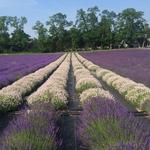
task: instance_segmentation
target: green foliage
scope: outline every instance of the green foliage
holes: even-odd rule
[[[65,104],[64,101],[60,99],[59,99],[56,97],[55,96],[52,100],[52,104],[53,104],[56,110],[63,110],[67,108],[66,102]]]
[[[50,51],[48,49],[48,41],[49,43],[48,39],[48,35],[47,30],[43,23],[42,23],[39,21],[37,21],[35,25],[34,27],[33,25],[33,30],[35,30],[36,31],[38,35],[38,39],[36,41],[37,49],[39,49],[39,51],[46,52]]]
[[[0,53],[5,52],[20,52],[28,50],[34,52],[53,52],[66,51],[71,49],[74,50],[81,50],[110,49],[115,48],[138,47],[145,47],[150,46],[150,28],[145,19],[143,18],[144,14],[143,12],[135,10],[134,8],[128,8],[117,14],[115,12],[106,10],[100,11],[98,7],[94,6],[85,10],[81,9],[77,11],[75,23],[67,20],[67,16],[61,13],[57,13],[49,17],[49,20],[44,24],[39,21],[37,21],[33,27],[37,34],[37,38],[31,39],[29,35],[24,32],[24,26],[27,22],[27,19],[24,17],[16,18],[18,17],[2,16],[0,18]],[[12,32],[10,35],[10,26]]]
[[[136,11],[136,10],[132,8],[128,8],[128,9],[123,10],[121,14],[120,12],[118,15],[117,21],[119,22],[117,22],[118,32],[120,38],[120,42],[121,41],[125,43],[130,47],[134,47],[134,45],[136,42],[138,36],[141,32],[143,29],[145,23],[145,19],[143,17],[144,13],[140,11]]]
[[[4,51],[5,49],[9,49],[9,39],[8,26],[10,22],[10,17],[6,16],[1,16],[0,19],[0,53]]]
[[[25,145],[28,145],[26,144],[30,143],[30,145],[35,146],[35,144],[38,148],[40,150],[43,148],[43,144],[46,149],[50,149],[51,150],[56,149],[55,145],[53,145],[52,141],[50,141],[49,137],[44,136],[46,135],[42,136],[41,133],[39,136],[38,134],[36,135],[35,131],[29,131],[31,130],[27,131],[27,130],[23,132],[18,132],[18,133],[13,135],[8,139],[8,143],[11,143],[11,146],[13,143],[13,147],[15,147],[17,149],[24,149]],[[39,122],[40,125],[43,122]],[[8,146],[9,148],[9,145]]]
[[[11,42],[11,49],[14,51],[20,51],[23,50],[21,51],[26,50],[29,48],[30,39],[29,35],[24,32],[23,30],[18,29],[16,30],[12,33]]]
[[[90,88],[93,88],[98,87],[93,83],[94,84],[90,83],[86,82],[88,83],[83,83],[77,88],[77,92],[80,93],[81,93],[86,90]]]
[[[132,136],[124,133],[124,129],[121,129],[118,121],[110,118],[106,118],[93,122],[87,127],[86,132],[88,132],[91,137],[90,137],[92,140],[92,144],[88,144],[91,145],[90,149],[93,150],[105,150],[112,145],[114,145],[118,143],[118,141],[123,141],[127,142],[131,140],[132,138]]]

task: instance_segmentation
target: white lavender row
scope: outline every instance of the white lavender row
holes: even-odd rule
[[[67,55],[63,55],[63,56],[59,58],[59,59],[54,62],[51,63],[45,67],[38,70],[37,71],[26,76],[25,76],[19,80],[8,86],[3,88],[4,89],[0,90],[0,112],[6,112],[14,110],[24,102],[24,97],[28,94],[30,93],[39,85],[47,78],[48,78],[51,73],[60,65],[66,56]]]
[[[67,106],[68,92],[66,90],[67,85],[68,75],[70,68],[70,53],[63,62],[58,68],[48,79],[42,86],[38,88],[38,90],[31,94],[27,99],[28,104],[31,105],[38,101],[49,101],[53,104],[56,109],[62,109],[66,107]]]
[[[119,92],[122,96],[139,110],[141,110],[145,111],[150,112],[150,89],[143,84],[139,83],[137,83],[128,78],[123,77],[107,69],[102,68],[96,65],[84,58],[78,54],[76,54],[78,58],[89,70],[93,71],[93,68],[90,66],[94,66],[95,68],[95,72],[97,77],[107,83],[107,85],[113,88]]]
[[[91,74],[89,70],[84,67],[79,61],[75,55],[72,56],[72,61],[73,69],[76,81],[76,89],[77,91],[80,95],[80,100],[82,103],[92,98],[93,97],[97,97],[97,96],[106,98],[110,98],[113,99],[113,97],[109,92],[104,90],[102,87],[101,83]]]

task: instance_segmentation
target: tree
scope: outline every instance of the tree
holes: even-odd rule
[[[143,17],[144,13],[140,11],[137,11],[133,8],[130,8],[123,10],[121,14],[120,12],[118,16],[118,21],[117,25],[118,23],[117,29],[118,27],[118,33],[120,38],[120,42],[121,41],[128,44],[129,47],[133,47],[137,40],[138,35],[140,34],[142,30],[145,23],[145,19]]]
[[[77,12],[76,21],[76,25],[78,29],[79,29],[83,36],[84,42],[86,47],[96,48],[98,42],[99,36],[97,32],[98,22],[98,16],[99,11],[98,7],[94,6],[96,7],[88,8],[87,12],[82,9],[78,10]]]
[[[99,15],[99,10],[97,6],[90,8],[88,8],[87,13],[87,22],[89,31],[86,33],[86,35],[88,39],[89,46],[93,49],[94,49],[98,48],[96,47],[99,46],[99,39],[100,37],[98,31],[97,33],[98,29],[98,23],[99,23],[98,21],[99,17],[98,19]]]
[[[15,28],[15,30],[24,30],[24,26],[27,22],[27,18],[25,17],[18,18],[15,16],[16,17],[11,17],[11,26]]]
[[[39,21],[37,21],[35,25],[34,27],[33,25],[33,30],[35,30],[37,32],[38,36],[37,42],[37,46],[39,50],[39,51],[48,52],[49,51],[48,44],[48,35],[47,30],[44,26],[44,24]]]
[[[1,16],[0,19],[0,52],[2,52],[7,49],[9,49],[9,45],[10,47],[9,42],[9,36],[8,27],[10,23],[10,17],[6,16]]]
[[[87,20],[87,16],[86,12],[82,9],[81,9],[77,11],[76,19],[76,23],[75,24],[79,30],[83,33],[88,31],[89,30],[88,27]]]
[[[140,33],[139,31],[137,38],[138,46],[141,47],[146,47],[146,45],[147,45],[149,41],[148,40],[150,37],[150,28],[148,24],[146,24],[148,23],[144,24],[143,29],[142,28]]]
[[[87,18],[88,30],[92,30],[98,26],[98,21],[99,11],[100,11],[98,7],[96,6],[94,7],[88,8],[87,13]]]
[[[100,24],[99,25],[99,30],[101,45],[102,48],[109,48],[111,49],[114,42],[114,29],[115,23],[116,13],[112,11],[111,11],[106,10],[102,11]]]
[[[61,51],[66,49],[68,48],[67,44],[68,46],[68,41],[63,40],[67,38],[68,37],[65,37],[69,35],[65,33],[67,33],[67,29],[72,25],[72,22],[68,22],[67,20],[67,16],[66,15],[61,13],[58,13],[54,15],[50,17],[49,16],[49,21],[47,21],[47,24],[49,28],[49,30],[51,41],[52,48],[55,52],[55,50],[57,51]]]
[[[30,36],[24,32],[24,26],[27,22],[27,19],[24,17],[18,18],[16,17],[12,17],[11,20],[11,25],[14,29],[13,33],[10,35],[12,35],[11,40],[11,49],[14,51],[20,51],[27,50],[28,48],[29,43],[30,45]]]
[[[12,35],[11,42],[11,49],[14,51],[20,52],[26,50],[28,50],[30,42],[30,36],[27,34],[22,30],[16,30],[10,35]]]
[[[75,26],[70,29],[71,41],[71,45],[72,49],[76,50],[75,49],[83,48],[84,47],[84,43],[82,33],[81,34],[80,30],[78,30]]]

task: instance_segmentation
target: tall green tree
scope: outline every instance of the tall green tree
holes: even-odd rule
[[[99,15],[100,10],[99,9],[96,5],[95,7],[88,8],[87,13],[87,22],[89,31],[85,34],[87,36],[89,45],[92,49],[96,49],[97,47],[98,45],[99,47],[99,39],[100,37],[98,31]]]
[[[77,27],[80,31],[82,33],[85,45],[87,47],[95,48],[97,45],[99,37],[97,31],[98,26],[98,22],[99,10],[97,6],[89,8],[88,8],[87,12],[82,9],[78,10],[77,12],[76,21],[76,25]]]
[[[28,47],[30,43],[30,36],[24,32],[24,26],[27,22],[27,21],[26,17],[16,18],[18,17],[12,17],[11,20],[11,25],[14,29],[13,33],[10,35],[12,35],[11,40],[11,49],[14,51],[21,51],[28,50],[29,47]]]
[[[70,31],[71,41],[71,48],[74,50],[82,48],[84,48],[84,42],[82,33],[79,31],[81,30],[79,30],[74,26],[70,29],[69,33]]]
[[[148,23],[144,24],[143,29],[141,29],[141,32],[139,32],[137,37],[138,47],[142,47],[142,48],[147,46],[149,44],[150,34],[150,28],[148,24],[146,24]]]
[[[100,37],[101,47],[104,48],[109,48],[111,49],[114,42],[114,33],[116,13],[112,11],[104,10],[103,10],[101,14],[101,20],[99,24],[99,31]]]
[[[6,16],[1,16],[0,19],[0,52],[2,52],[7,49],[9,49],[10,43],[8,42],[10,42],[9,27],[10,21],[10,17]]]
[[[133,8],[130,8],[123,10],[122,13],[119,13],[118,18],[118,23],[117,21],[118,27],[117,25],[118,30],[118,34],[119,34],[120,41],[122,41],[122,43],[126,43],[129,47],[133,47],[137,40],[138,35],[140,34],[143,29],[143,27],[145,23],[145,19],[143,17],[144,13],[141,11],[137,11]]]
[[[98,7],[96,6],[94,7],[88,8],[87,11],[87,19],[88,29],[91,30],[97,27],[98,25],[98,18],[99,20],[98,16],[99,18],[99,13],[100,11]]]
[[[49,21],[47,21],[47,25],[49,28],[49,32],[51,40],[51,43],[53,51],[60,51],[64,50],[68,48],[68,43],[65,42],[69,42],[63,39],[66,39],[69,34],[67,34],[67,29],[69,29],[69,28],[72,24],[72,22],[67,21],[67,17],[66,15],[61,13],[58,13],[54,15],[50,17],[49,16]]]
[[[79,30],[83,33],[88,31],[89,30],[87,20],[87,16],[86,11],[85,11],[82,9],[81,9],[77,11],[76,20],[75,26],[76,25],[78,29],[81,29]]]
[[[38,35],[37,40],[37,47],[39,50],[40,51],[45,52],[49,52],[49,48],[50,49],[48,45],[48,33],[47,29],[44,25],[44,24],[39,21],[38,20],[35,24],[35,26],[33,26],[33,30],[35,30],[36,31]]]

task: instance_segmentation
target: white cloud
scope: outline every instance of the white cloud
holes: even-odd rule
[[[38,4],[37,0],[0,0],[0,8],[8,8],[13,7],[11,8],[16,7],[14,8],[21,7],[26,7],[33,6]]]

